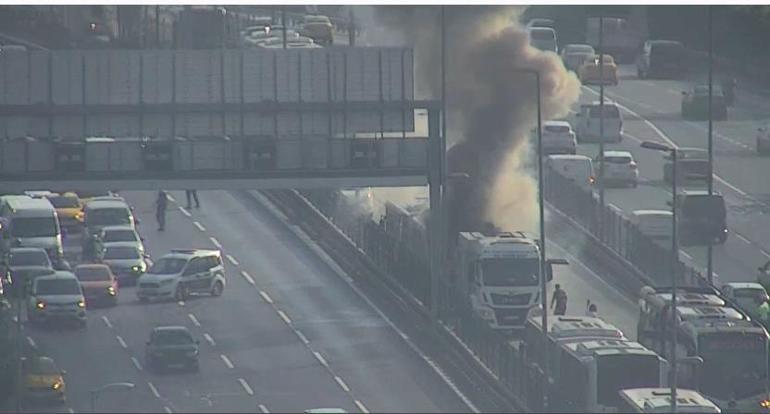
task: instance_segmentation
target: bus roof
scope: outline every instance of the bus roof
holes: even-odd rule
[[[625,339],[623,332],[613,325],[606,322],[603,319],[584,316],[558,316],[548,319],[548,336],[555,339],[582,337],[593,337],[613,339]],[[529,322],[542,331],[542,322],[540,316],[533,316],[529,318]]]
[[[591,357],[623,354],[652,355],[658,356],[654,351],[648,349],[639,343],[626,339],[592,339],[570,343],[566,343],[565,346],[569,351],[579,357]]]
[[[667,413],[671,411],[671,396],[669,388],[637,388],[633,389],[620,390],[620,395],[631,407],[636,409],[639,413]],[[719,407],[696,391],[687,389],[677,389],[677,411],[684,413],[721,413]]]

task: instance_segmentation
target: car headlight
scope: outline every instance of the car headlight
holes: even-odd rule
[[[172,283],[174,279],[173,278],[170,278],[162,280],[158,283],[161,285],[168,285]]]
[[[114,287],[113,286],[109,286],[107,289],[107,293],[111,296],[115,296],[116,295],[116,291]]]
[[[131,271],[136,273],[141,272],[142,269],[141,266],[137,265],[131,267]]]
[[[36,303],[36,308],[41,310],[45,308],[46,305],[44,301],[38,300]]]
[[[770,400],[766,399],[764,399],[759,403],[760,407],[766,409],[770,409]]]
[[[62,388],[63,384],[61,381],[57,381],[52,384],[52,389],[54,390],[58,390]]]
[[[81,299],[77,302],[77,306],[81,308],[85,308],[86,306],[85,300]]]

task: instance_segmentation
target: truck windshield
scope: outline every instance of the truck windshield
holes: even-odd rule
[[[12,220],[12,237],[54,237],[58,235],[58,232],[55,217],[51,216],[46,217],[17,217]]]
[[[538,276],[539,272],[539,260],[536,258],[497,258],[493,259],[487,259],[482,261],[482,273],[485,286],[495,286],[499,287],[508,286],[537,286],[539,282]]]
[[[748,335],[737,332],[703,335],[699,341],[699,353],[704,361],[699,371],[700,375],[698,382],[705,395],[719,399],[728,399],[733,398],[740,399],[764,393],[764,383],[767,378],[767,342],[762,335]]]
[[[97,226],[104,225],[111,225],[130,224],[130,215],[127,209],[123,208],[99,208],[95,209],[88,209],[86,213],[86,226],[97,225]]]

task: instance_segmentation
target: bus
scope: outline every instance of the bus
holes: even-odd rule
[[[521,350],[525,368],[521,372],[528,407],[534,411],[542,410],[543,384],[548,384],[549,410],[557,412],[616,412],[622,403],[619,391],[623,389],[642,387],[660,387],[664,385],[668,371],[668,363],[653,351],[636,342],[630,340],[616,327],[598,318],[586,317],[558,316],[549,321],[547,346],[542,346],[543,340],[540,317],[532,314],[525,325]],[[546,382],[542,361],[547,357],[550,364]]]
[[[636,388],[632,389],[621,390],[620,395],[625,404],[620,408],[619,412],[630,413],[659,413],[663,414],[672,412],[672,402],[670,388]],[[676,408],[678,413],[697,413],[702,414],[721,413],[720,408],[695,390],[685,389],[677,389],[677,406]]]
[[[744,412],[760,411],[767,403],[768,355],[768,333],[760,323],[755,321],[711,287],[687,287],[677,289],[677,325],[678,339],[676,352],[678,357],[699,357],[703,362],[699,364],[678,364],[679,385],[698,390],[722,408]],[[640,316],[637,329],[637,341],[657,352],[667,359],[671,359],[672,323],[670,313],[672,289],[644,287],[641,292],[640,305]]]

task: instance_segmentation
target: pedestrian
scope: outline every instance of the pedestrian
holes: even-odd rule
[[[197,190],[187,190],[185,191],[186,195],[187,204],[186,208],[189,209],[191,208],[191,198],[194,199],[196,209],[200,207],[199,198],[198,200]]]
[[[768,321],[768,316],[770,316],[770,303],[769,305],[766,297],[758,297],[754,300],[757,305],[757,312],[762,324],[766,324]]]
[[[596,304],[592,303],[588,299],[587,304],[586,316],[596,318],[598,318],[598,309]]]
[[[160,189],[156,202],[156,218],[159,226],[158,231],[164,231],[165,227],[165,218],[168,200],[166,192]]]
[[[567,303],[568,299],[566,291],[561,288],[560,284],[556,284],[553,294],[551,303],[551,307],[553,310],[555,315],[559,315],[563,316],[566,312]]]

